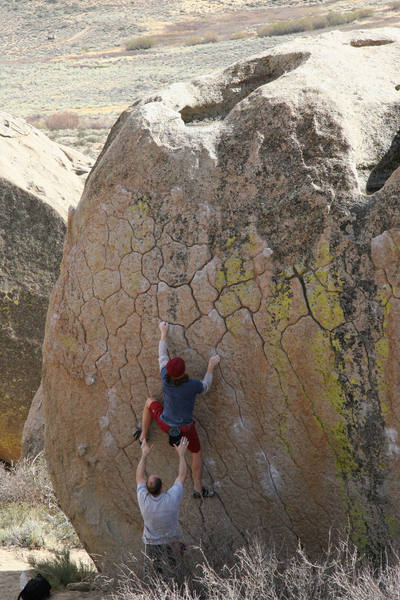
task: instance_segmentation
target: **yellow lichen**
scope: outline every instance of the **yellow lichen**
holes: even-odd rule
[[[236,314],[234,314],[226,318],[226,325],[229,332],[235,337],[241,337],[239,336],[243,333],[243,329],[242,324],[240,317]]]
[[[227,285],[231,285],[254,278],[254,272],[252,268],[249,263],[244,263],[241,257],[237,254],[233,254],[231,257],[226,260],[224,264],[226,276]]]
[[[215,278],[214,285],[217,290],[220,291],[226,286],[226,281],[225,274],[223,270],[218,270],[215,276]]]
[[[232,290],[228,289],[223,291],[219,298],[216,302],[215,305],[217,309],[221,316],[225,317],[231,314],[240,308],[240,303],[235,293]]]
[[[281,331],[286,327],[289,321],[290,313],[292,302],[293,292],[288,281],[284,280],[272,285],[271,288],[272,296],[268,301],[267,308],[268,312],[271,316],[276,328]]]
[[[317,278],[313,273],[306,273],[304,277],[310,309],[314,317],[321,325],[325,329],[332,330],[342,324],[345,320],[343,312],[339,300],[339,294],[335,291],[329,291]]]
[[[239,299],[242,306],[249,308],[252,312],[256,312],[258,309],[260,304],[261,296],[260,292],[254,280],[249,280],[249,281],[233,286],[234,291]]]

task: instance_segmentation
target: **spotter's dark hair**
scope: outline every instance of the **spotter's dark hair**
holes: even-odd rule
[[[153,477],[151,484],[147,481],[146,486],[147,486],[147,490],[153,495],[158,495],[160,491],[162,486],[162,482],[160,478],[156,477],[154,479]]]

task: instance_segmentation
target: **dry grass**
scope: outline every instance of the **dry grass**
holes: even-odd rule
[[[320,15],[282,21],[264,26],[258,32],[258,36],[263,37],[285,35],[296,33],[321,29],[341,25],[352,22],[372,16],[374,11],[366,8],[347,12],[331,12],[325,15]]]
[[[22,460],[12,467],[8,468],[2,463],[0,463],[0,504],[24,502],[31,505],[42,504],[50,507],[56,505],[56,500],[49,477],[46,463],[42,454],[31,460]]]
[[[218,568],[212,564],[210,558],[203,554],[202,561],[192,571],[191,576],[182,580],[163,574],[148,572],[145,578],[139,576],[134,568],[125,566],[113,600],[197,600],[201,598],[210,600],[400,600],[400,565],[373,568],[353,549],[347,541],[343,542],[334,550],[330,549],[320,561],[312,561],[299,546],[296,554],[291,558],[284,561],[279,559],[275,551],[267,548],[257,541],[253,541],[235,553],[230,563]]]
[[[155,45],[155,41],[153,37],[149,36],[143,36],[141,37],[137,37],[129,39],[125,43],[125,48],[127,51],[140,50],[144,50],[149,49]]]

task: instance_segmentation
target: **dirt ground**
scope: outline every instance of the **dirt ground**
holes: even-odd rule
[[[11,548],[0,548],[0,600],[16,600],[19,593],[19,583],[21,571],[24,570],[28,571],[30,567],[26,557],[33,551]],[[51,598],[55,600],[106,600],[101,592],[56,591],[52,593]],[[78,551],[70,554],[75,559],[86,560],[90,561],[88,555],[83,551]]]

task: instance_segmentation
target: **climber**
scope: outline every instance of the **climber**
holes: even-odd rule
[[[179,506],[183,496],[183,485],[186,477],[187,469],[185,455],[189,443],[187,437],[182,437],[179,444],[174,446],[179,457],[178,475],[172,487],[165,492],[162,492],[162,482],[158,475],[152,474],[146,479],[146,460],[153,446],[149,446],[144,439],[141,445],[142,454],[136,470],[137,495],[139,507],[144,521],[143,540],[145,547],[145,555],[154,561],[154,566],[160,573],[165,563],[171,567],[175,567],[174,546],[178,545],[181,552],[184,546],[181,542],[182,536],[178,522],[178,514]]]
[[[192,415],[196,395],[207,392],[211,385],[213,376],[213,370],[220,360],[219,355],[214,355],[209,359],[207,371],[202,381],[189,378],[185,371],[185,361],[178,356],[169,360],[166,341],[168,328],[167,322],[161,322],[159,326],[161,333],[161,338],[159,344],[159,366],[161,374],[164,406],[153,397],[147,398],[143,411],[142,428],[137,430],[134,435],[142,443],[146,440],[149,427],[152,419],[156,420],[159,427],[162,431],[169,433],[169,440],[171,445],[178,443],[181,435],[187,436],[189,443],[188,448],[192,455],[192,473],[194,485],[193,497],[198,499],[215,496],[214,490],[202,486],[202,455],[199,441]]]

